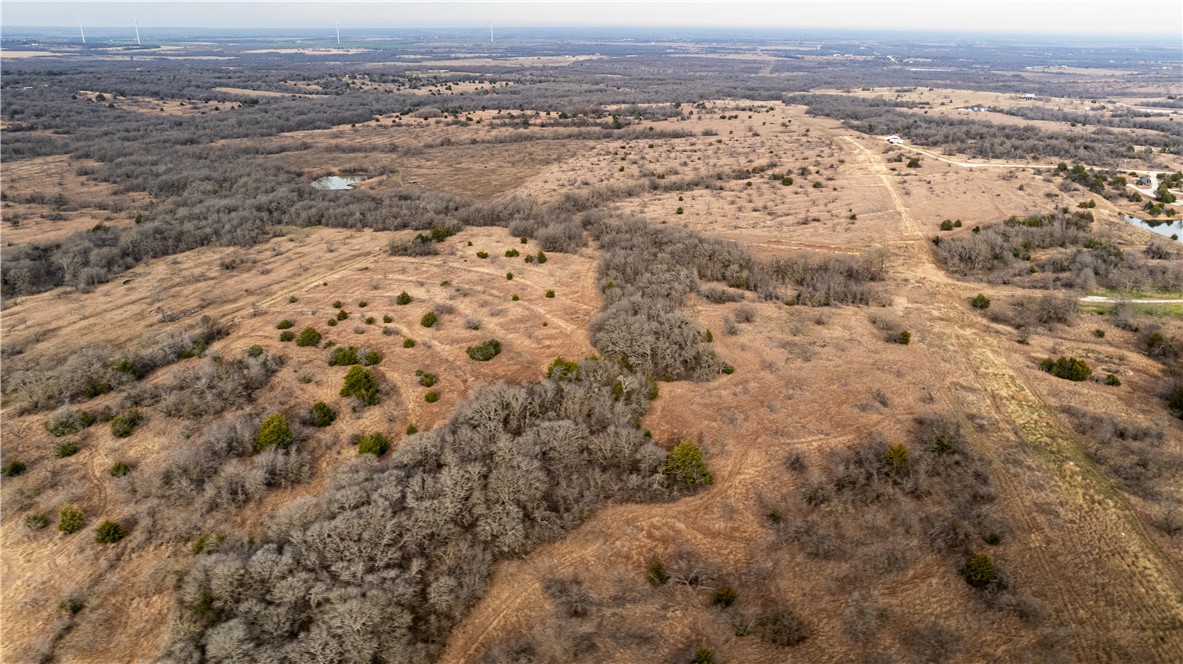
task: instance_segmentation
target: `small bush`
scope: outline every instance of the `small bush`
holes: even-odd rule
[[[527,244],[528,242],[528,238],[523,236],[519,238],[520,244]]]
[[[322,401],[319,401],[310,408],[309,417],[309,423],[316,427],[325,427],[330,426],[335,420],[338,414],[332,408]]]
[[[489,254],[485,251],[478,251],[476,254],[477,257],[481,259],[487,259]]]
[[[427,403],[434,403],[438,401],[440,397],[439,391],[430,391],[425,394],[424,398]]]
[[[466,349],[467,356],[476,361],[489,361],[501,353],[501,343],[495,339],[491,339],[476,346],[471,346]]]
[[[79,411],[69,406],[63,406],[56,411],[44,425],[46,429],[52,436],[59,437],[74,434],[89,426],[95,422],[95,417],[86,411]]]
[[[570,380],[578,377],[579,367],[579,363],[575,361],[569,361],[565,360],[561,357],[557,357],[547,369],[546,377],[555,379],[561,382],[565,380]]]
[[[343,304],[340,300],[337,300],[333,302],[332,306],[333,308],[338,309],[342,308]]]
[[[885,461],[889,472],[896,475],[905,475],[910,471],[909,451],[903,443],[890,446],[885,453]]]
[[[970,303],[973,308],[981,310],[988,309],[991,303],[990,299],[983,294],[978,294],[972,299]]]
[[[413,423],[408,423],[406,430],[406,435],[410,436],[418,432],[417,426]]]
[[[1183,384],[1172,390],[1167,397],[1168,407],[1171,413],[1177,417],[1183,418]]]
[[[117,363],[113,368],[117,372],[126,374],[131,376],[136,380],[142,379],[147,373],[146,369],[138,366],[130,360],[124,359]]]
[[[343,310],[339,310],[336,316],[336,320],[341,321],[346,320],[349,316],[348,312],[342,309]]]
[[[892,342],[897,344],[906,345],[910,344],[911,338],[911,333],[907,330],[901,330],[899,333],[891,338]]]
[[[116,417],[111,420],[111,432],[114,437],[119,438],[124,438],[130,436],[136,427],[143,421],[143,417],[139,411],[135,409],[131,409],[122,415]]]
[[[82,511],[72,505],[67,505],[60,508],[58,527],[59,531],[70,534],[81,530],[85,525],[85,517]]]
[[[380,433],[372,433],[361,436],[358,440],[358,454],[372,454],[379,457],[388,451],[389,447],[389,441],[387,437]]]
[[[128,463],[121,461],[117,461],[109,468],[108,473],[114,477],[121,477],[131,473],[132,468]]]
[[[946,219],[940,223],[940,231],[952,231],[954,227],[953,223],[950,219]]]
[[[545,294],[546,299],[547,298],[551,298],[551,299],[555,298],[555,291],[553,290],[547,290]]]
[[[262,422],[255,438],[255,451],[260,452],[271,448],[288,449],[294,441],[294,437],[283,413],[273,413]]]
[[[332,350],[328,362],[329,366],[349,366],[359,364],[358,349],[352,346],[346,347],[337,347]]]
[[[210,554],[215,553],[221,548],[221,544],[225,541],[226,537],[225,535],[209,533],[202,533],[191,545],[190,550],[193,555]]]
[[[518,257],[521,253],[516,249],[510,249],[505,252],[505,256],[510,258],[514,257]]]
[[[369,366],[375,365],[381,362],[382,356],[378,351],[367,351],[362,359],[364,365]]]
[[[371,325],[375,324],[376,320],[376,318],[372,316],[368,316],[364,319],[364,323],[367,325]]]
[[[716,590],[712,596],[711,601],[712,605],[718,606],[722,608],[728,608],[733,604],[737,597],[737,592],[731,585],[723,585]]]
[[[279,338],[280,342],[289,342],[295,339],[295,333],[289,330],[280,333]]]
[[[364,308],[368,306],[368,302],[364,300],[358,302],[357,306],[360,308]]]
[[[388,324],[393,322],[393,317],[389,315],[383,315],[382,319],[385,324]]]
[[[313,327],[305,327],[295,339],[295,344],[299,347],[319,346],[322,338],[321,334]]]
[[[45,513],[36,513],[25,516],[24,523],[29,530],[40,530],[49,525],[49,516]]]
[[[650,584],[656,586],[662,585],[668,582],[669,576],[663,562],[659,559],[654,559],[649,565],[647,569],[647,579]]]
[[[402,291],[397,297],[395,302],[399,305],[406,305],[412,303],[412,298],[406,291]]]
[[[76,441],[67,441],[59,444],[55,449],[55,455],[59,458],[64,458],[72,456],[78,452],[79,446]]]
[[[998,578],[991,555],[982,553],[968,558],[962,571],[963,576],[968,584],[976,588],[983,588],[988,586]]]
[[[403,348],[413,348],[416,344],[415,340],[410,338],[405,338],[403,344]]]
[[[1109,373],[1104,380],[1104,384],[1110,386],[1119,386],[1122,384],[1119,378],[1115,374]]]
[[[696,650],[692,664],[715,664],[713,653],[709,648],[701,647]]]
[[[421,319],[420,324],[424,327],[430,328],[434,326],[438,322],[438,318],[437,314],[433,311],[428,311]]]
[[[512,280],[514,277],[513,273],[511,272],[507,272],[506,275],[506,280]]]
[[[713,484],[713,477],[704,462],[704,453],[698,446],[689,441],[682,441],[669,454],[661,471],[677,483],[691,489]]]
[[[262,346],[258,345],[253,345],[248,348],[247,353],[248,357],[255,358],[262,357],[265,351]]]
[[[753,307],[745,305],[741,305],[735,309],[734,315],[737,323],[749,323],[755,320],[757,313]]]
[[[511,301],[515,302],[520,300],[520,299],[519,295],[515,293],[511,295]]]
[[[540,250],[537,253],[535,258],[538,264],[544,264],[547,262],[548,258],[544,252]]]
[[[338,325],[338,321],[334,318],[329,318],[326,323],[330,327],[334,327]]]
[[[680,215],[684,213],[684,209],[681,207],[677,207],[675,211],[675,214]]]
[[[906,164],[906,168],[919,168],[921,165],[921,161],[919,157],[911,157]]]
[[[1078,382],[1086,380],[1091,374],[1091,368],[1082,360],[1072,357],[1062,356],[1058,359],[1046,358],[1040,364],[1040,369],[1060,378]]]
[[[59,603],[59,610],[73,615],[79,613],[84,608],[84,604],[82,600],[75,598],[68,598]]]
[[[438,380],[437,374],[417,369],[416,374],[419,378],[419,384],[424,387],[432,387]]]
[[[1097,338],[1105,338],[1106,333],[1105,330],[1097,328],[1093,332],[1093,336]]]
[[[352,396],[367,405],[375,405],[380,402],[378,382],[371,372],[359,366],[352,366],[344,379],[344,385],[340,392],[340,396]]]
[[[276,324],[276,329],[282,330],[286,330],[294,327],[294,322],[288,319],[285,319]]]
[[[987,534],[983,539],[986,543],[992,546],[999,545],[1002,541],[1002,536],[995,532],[990,532],[992,533]]]
[[[121,524],[115,521],[105,520],[96,529],[95,542],[102,544],[108,544],[117,542],[125,537],[125,532]]]
[[[27,470],[27,466],[23,461],[17,460],[12,460],[4,465],[2,472],[5,477],[13,477],[21,475]]]

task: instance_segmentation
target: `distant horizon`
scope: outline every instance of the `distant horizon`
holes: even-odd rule
[[[342,29],[357,29],[362,22],[367,30],[425,29],[429,30],[486,29],[490,22],[504,30],[549,29],[835,31],[850,35],[870,31],[885,33],[1040,36],[1078,38],[1113,37],[1176,41],[1183,48],[1183,3],[1152,0],[1114,6],[1111,2],[1038,0],[1019,2],[1013,0],[948,2],[867,0],[775,2],[667,2],[654,0],[625,3],[612,0],[505,2],[412,2],[318,1],[314,2],[266,1],[236,2],[193,0],[141,2],[76,1],[72,2],[36,2],[5,0],[3,4],[3,28],[76,28],[78,21],[93,29],[128,27],[137,20],[141,29],[258,30],[288,30],[330,27],[340,21]]]
[[[495,25],[499,38],[514,39],[514,33],[541,33],[549,31],[618,31],[622,36],[660,32],[680,32],[690,34],[746,34],[790,41],[819,37],[852,39],[863,38],[928,38],[946,40],[995,40],[1004,41],[1043,39],[1050,43],[1079,45],[1080,41],[1099,40],[1109,42],[1129,39],[1131,35],[1123,33],[1051,33],[1004,31],[957,31],[946,29],[732,26],[719,27],[664,25],[638,25],[624,26],[602,25]],[[293,37],[302,37],[320,32],[333,33],[335,24],[268,27],[257,26],[155,25],[138,22],[140,31],[194,32],[221,33],[239,36],[259,35],[268,36],[285,33]],[[342,23],[339,27],[343,38],[360,39],[385,33],[408,32],[423,32],[486,33],[488,26],[452,25],[397,26],[349,26]],[[77,34],[79,24],[75,22],[70,24],[46,25],[3,25],[4,38],[16,36],[53,36],[59,34]],[[89,35],[108,35],[132,30],[132,24],[90,24],[82,22]],[[1176,40],[1172,34],[1137,35],[1143,43],[1159,46],[1172,45]],[[146,41],[150,33],[143,36]]]

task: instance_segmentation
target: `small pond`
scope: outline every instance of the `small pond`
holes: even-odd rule
[[[1169,238],[1173,236],[1176,241],[1183,241],[1183,220],[1165,221],[1146,220],[1128,215],[1123,215],[1124,220],[1129,223],[1151,231],[1162,236]]]
[[[319,178],[312,183],[313,188],[328,190],[342,190],[351,189],[352,185],[365,179],[365,176],[357,175],[333,175]]]

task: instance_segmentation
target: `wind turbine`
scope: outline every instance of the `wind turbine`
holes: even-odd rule
[[[138,28],[138,20],[133,16],[133,25],[135,28],[136,38],[137,42],[137,46],[142,46],[140,35]]]
[[[340,45],[341,43],[339,24],[338,20],[335,25],[336,29],[336,37],[337,45]]]
[[[81,20],[78,22],[81,35],[82,42],[85,46],[86,42],[85,33],[82,24]]]

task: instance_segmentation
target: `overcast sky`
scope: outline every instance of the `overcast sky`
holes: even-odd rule
[[[669,27],[721,27],[866,29],[955,32],[987,32],[1069,34],[1124,34],[1183,38],[1183,2],[1107,0],[1103,2],[1048,0],[951,0],[902,2],[887,0],[777,2],[625,2],[612,0],[515,2],[344,2],[248,2],[178,1],[110,2],[106,1],[44,2],[3,0],[1,21],[8,26],[74,26],[80,21],[91,27],[128,25],[134,16],[143,27],[307,28],[341,22],[342,28],[457,27],[483,27],[491,20],[504,27],[604,26]]]

